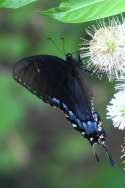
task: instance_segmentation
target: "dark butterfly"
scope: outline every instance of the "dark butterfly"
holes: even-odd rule
[[[49,55],[39,55],[26,58],[21,60],[14,66],[13,73],[14,79],[18,82],[25,87],[35,95],[42,99],[44,102],[48,103],[52,106],[59,107],[65,114],[67,118],[72,124],[75,129],[82,133],[83,136],[88,139],[88,140],[93,147],[93,151],[98,162],[99,158],[96,153],[93,146],[97,143],[101,145],[105,150],[108,157],[112,165],[114,165],[114,161],[112,159],[106,146],[106,134],[104,130],[101,126],[101,121],[100,117],[98,113],[93,111],[93,107],[91,99],[92,98],[92,94],[86,83],[83,70],[80,67],[80,61],[73,60],[72,54],[68,53],[66,56],[66,61],[58,57]]]

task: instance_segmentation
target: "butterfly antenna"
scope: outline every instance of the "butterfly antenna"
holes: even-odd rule
[[[48,37],[47,40],[49,40],[53,45],[56,49],[58,51],[62,54],[62,52],[59,46],[57,46],[56,42],[52,39],[54,38]]]
[[[60,37],[60,38],[62,42],[62,48],[64,55],[66,55],[65,46],[65,41],[64,37]]]
[[[95,150],[95,144],[92,145],[93,149],[93,153],[97,162],[100,162],[100,160]]]
[[[104,149],[108,158],[110,162],[111,166],[115,166],[116,163],[112,158],[109,151],[104,143],[103,145],[102,143],[102,146]]]

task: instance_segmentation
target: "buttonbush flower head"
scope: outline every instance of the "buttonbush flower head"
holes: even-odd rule
[[[125,77],[123,76],[120,77],[120,78],[116,80],[118,82],[115,87],[115,88],[117,91],[121,91],[125,92]]]
[[[95,73],[95,72],[100,74],[105,73],[106,73],[109,79],[110,80],[111,80],[125,74],[125,23],[121,24],[119,20],[112,19],[107,27],[104,21],[96,26],[92,26],[92,27],[87,29],[86,31],[89,36],[92,39],[88,40],[82,39],[83,41],[81,45],[80,52],[81,50],[80,56],[82,61],[86,61],[86,57],[88,59],[87,64],[87,68],[91,70]]]
[[[121,159],[123,164],[125,164],[125,138],[124,136],[123,144],[121,144],[121,154],[122,152],[120,159]],[[123,168],[124,169],[125,171],[125,168]]]
[[[108,106],[107,107],[107,119],[112,119],[114,127],[116,127],[121,130],[125,129],[125,91],[123,90],[118,92],[117,92],[111,100]]]

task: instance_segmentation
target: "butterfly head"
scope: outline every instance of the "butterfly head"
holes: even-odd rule
[[[116,165],[115,164],[115,163],[110,154],[107,148],[106,143],[106,134],[105,130],[101,127],[101,119],[98,113],[96,112],[94,112],[93,115],[93,117],[96,123],[98,128],[96,129],[98,130],[94,132],[92,137],[89,137],[88,139],[93,148],[93,152],[98,163],[100,159],[99,158],[95,151],[95,144],[97,144],[101,145],[103,149],[104,149],[109,160],[112,166]]]
[[[68,63],[73,61],[73,57],[71,53],[67,53],[66,56],[66,62],[68,62]]]
[[[106,133],[104,129],[99,130],[95,131],[93,135],[89,136],[88,139],[91,145],[98,144],[102,145],[106,143]]]

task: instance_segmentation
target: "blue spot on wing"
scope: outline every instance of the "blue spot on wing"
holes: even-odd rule
[[[96,132],[97,132],[98,127],[96,122],[94,121],[89,120],[89,121],[84,122],[79,119],[74,112],[71,111],[66,104],[62,102],[58,99],[55,97],[51,98],[50,99],[50,105],[58,107],[66,114],[67,118],[71,123],[76,125],[76,127],[75,128],[82,132],[85,132],[86,135],[90,135]]]
[[[64,113],[68,113],[69,109],[68,110],[67,104],[66,106],[63,102],[62,107],[62,111],[63,109]]]
[[[52,104],[56,106],[60,106],[60,104],[61,104],[59,99],[55,98],[52,98],[51,100]]]
[[[68,112],[69,118],[73,123],[75,123],[76,119],[76,115],[71,111]]]
[[[72,123],[77,123],[77,118],[75,114],[75,113],[72,112],[65,103],[61,102],[60,100],[55,97],[51,98],[49,100],[50,105],[58,107],[62,110],[63,110],[63,111],[66,115],[68,120]]]
[[[90,135],[94,133],[95,132],[97,132],[98,126],[97,128],[97,123],[92,121],[87,121],[89,122],[83,123],[84,130],[85,128],[85,133],[88,135]]]

